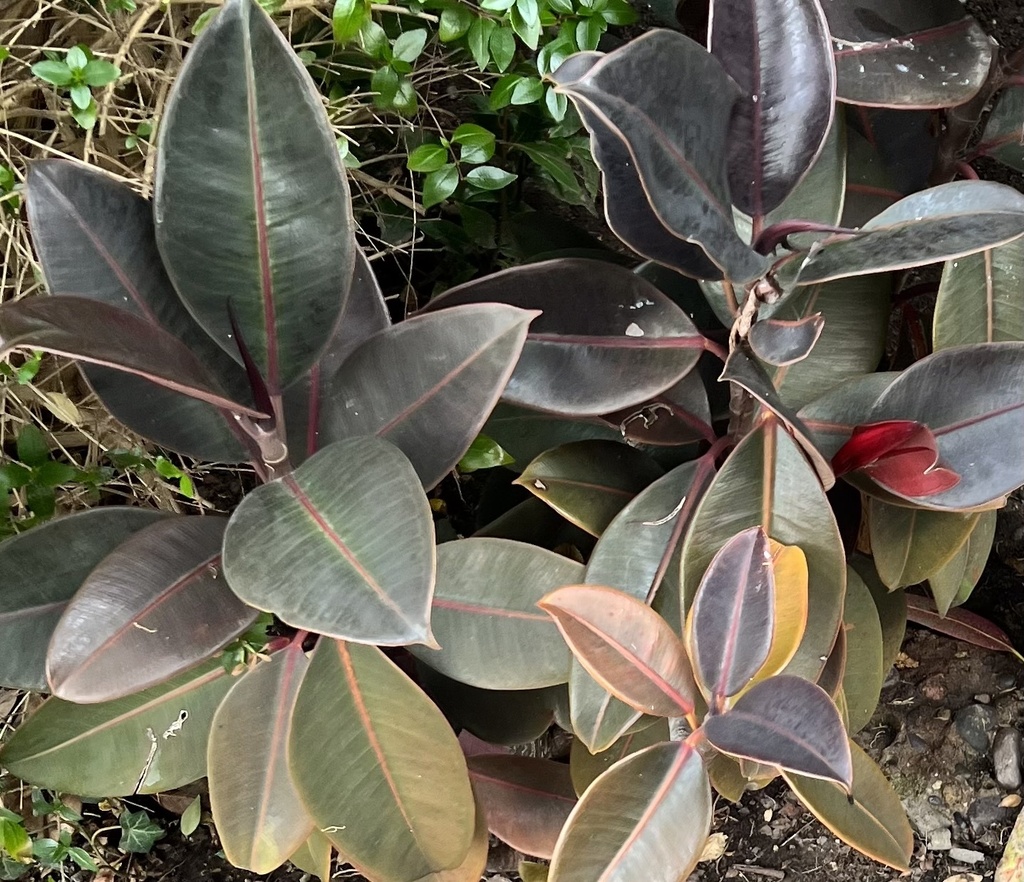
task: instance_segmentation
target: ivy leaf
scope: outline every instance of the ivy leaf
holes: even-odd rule
[[[427,173],[436,171],[446,164],[448,157],[448,151],[439,143],[427,143],[416,148],[409,156],[406,167],[413,172]]]
[[[491,33],[489,43],[491,55],[498,71],[502,73],[510,66],[515,54],[515,37],[513,31],[505,26],[499,26]]]
[[[466,123],[459,126],[453,134],[451,140],[460,147],[460,161],[470,164],[478,164],[487,162],[493,157],[495,150],[495,137],[493,133],[478,125]]]
[[[32,65],[31,72],[37,78],[53,85],[60,87],[69,85],[73,78],[73,73],[66,63],[61,61],[43,60]]]
[[[370,6],[363,0],[336,0],[332,13],[332,32],[335,43],[342,45],[355,38],[370,19]]]
[[[470,52],[479,70],[483,71],[491,59],[490,40],[492,34],[497,26],[494,20],[480,17],[476,19],[469,28],[467,39]]]
[[[416,60],[424,49],[427,37],[427,32],[424,28],[405,32],[395,39],[393,46],[393,55],[395,59],[406,62],[410,64]]]
[[[459,177],[457,169],[454,163],[449,163],[428,174],[424,181],[422,199],[422,204],[426,209],[442,202],[451,196],[457,188],[459,183]]]
[[[438,30],[438,36],[441,42],[451,42],[461,37],[467,33],[474,21],[473,13],[467,7],[460,5],[445,7],[441,14]]]
[[[165,836],[165,831],[155,824],[146,812],[141,810],[136,812],[122,812],[119,819],[122,832],[119,846],[123,851],[138,853],[149,853],[156,841]]]
[[[95,873],[99,873],[99,867],[91,856],[83,849],[79,847],[69,847],[67,850],[67,856],[81,869]]]
[[[471,170],[466,176],[466,181],[473,186],[481,190],[490,191],[500,190],[515,180],[519,176],[493,166],[481,166]]]

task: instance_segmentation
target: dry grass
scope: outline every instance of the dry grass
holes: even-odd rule
[[[130,148],[125,144],[143,122],[157,127],[198,16],[216,2],[199,3],[176,0],[139,0],[136,12],[108,12],[102,0],[8,0],[0,3],[0,44],[11,53],[0,65],[0,163],[12,170],[21,186],[31,160],[55,156],[101,168],[148,196],[152,193],[155,152],[145,140]],[[366,212],[382,194],[420,215],[409,173],[404,169],[405,139],[413,127],[450,131],[458,121],[438,107],[446,94],[484,88],[469,65],[456,63],[435,45],[419,63],[413,79],[424,108],[414,122],[381,117],[373,109],[370,94],[356,92],[326,106],[337,136],[347,138],[364,164],[349,174],[355,201]],[[31,386],[8,381],[0,385],[0,444],[8,444],[26,423],[45,431],[55,456],[89,468],[100,464],[108,450],[147,447],[144,441],[111,419],[82,380],[75,365],[49,358]],[[49,51],[62,53],[78,43],[88,46],[96,56],[113,62],[123,72],[116,84],[93,91],[99,108],[95,129],[84,132],[70,116],[68,95],[32,77],[30,67]],[[38,294],[42,285],[24,217],[14,200],[24,193],[0,194],[0,302]],[[286,0],[276,18],[297,50],[315,50],[331,44],[330,0]],[[141,504],[176,510],[191,504],[154,473],[125,474],[105,490],[135,498]],[[421,238],[415,229],[407,242],[395,244],[369,238],[372,258],[397,253],[408,280]],[[61,510],[71,510],[86,503],[73,487],[60,499]],[[329,60],[312,69],[313,74],[339,70],[342,64]],[[363,139],[373,130],[374,156],[368,158]],[[211,468],[185,462],[192,473]]]

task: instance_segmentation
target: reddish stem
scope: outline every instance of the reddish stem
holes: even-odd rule
[[[956,165],[957,172],[965,179],[970,180],[980,180],[979,175],[969,163],[964,161],[958,161]]]

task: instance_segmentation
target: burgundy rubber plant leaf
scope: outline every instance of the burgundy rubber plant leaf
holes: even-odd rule
[[[855,471],[863,472],[885,487],[899,494],[915,497],[927,497],[950,489],[959,483],[960,477],[956,472],[940,464],[936,438],[928,427],[918,422],[906,420],[891,420],[856,427],[851,437],[838,451],[832,461],[833,468],[837,476]]]

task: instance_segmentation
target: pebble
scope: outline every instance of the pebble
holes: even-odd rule
[[[954,718],[955,728],[963,740],[978,753],[987,753],[990,745],[990,739],[998,724],[998,715],[994,708],[986,705],[972,704],[958,710]]]
[[[985,855],[981,852],[974,850],[954,847],[949,849],[949,856],[950,860],[965,864],[974,864],[984,861]]]
[[[988,829],[1002,823],[1006,823],[1012,816],[1011,809],[1001,806],[999,797],[989,796],[977,798],[967,809],[967,819],[976,837],[980,836]]]
[[[992,760],[995,777],[1000,786],[1006,790],[1016,790],[1021,787],[1022,782],[1021,767],[1021,734],[1013,727],[1002,727],[995,734],[992,751]]]
[[[930,832],[927,836],[926,846],[929,851],[949,851],[952,846],[952,836],[950,828],[942,828]]]
[[[986,693],[975,694],[974,698],[977,702],[985,705],[990,704],[991,700],[991,696]]]

